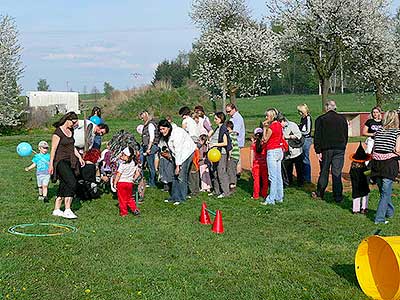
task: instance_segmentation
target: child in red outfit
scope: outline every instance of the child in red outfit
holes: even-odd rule
[[[253,199],[257,200],[260,196],[260,184],[261,186],[261,197],[266,198],[268,191],[268,178],[266,156],[266,143],[262,142],[263,132],[262,128],[256,128],[254,131],[254,138],[250,150],[251,159],[250,160],[253,179]]]
[[[118,200],[119,202],[120,216],[124,217],[128,215],[128,206],[132,212],[137,217],[140,213],[136,206],[135,200],[132,195],[133,193],[133,186],[134,182],[140,175],[140,170],[136,164],[134,160],[134,150],[130,147],[126,147],[122,152],[120,158],[124,162],[119,165],[116,177],[113,183],[117,191]]]

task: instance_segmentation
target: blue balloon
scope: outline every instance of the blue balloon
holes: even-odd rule
[[[89,120],[95,124],[98,125],[102,123],[102,122],[101,118],[95,115],[93,115]]]
[[[17,147],[16,150],[18,155],[22,157],[24,157],[28,156],[32,154],[32,147],[29,143],[25,142],[21,142]]]

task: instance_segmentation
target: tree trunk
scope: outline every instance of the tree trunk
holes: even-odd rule
[[[342,53],[340,56],[340,73],[341,89],[341,94],[344,94],[344,77],[343,64]]]
[[[225,114],[226,112],[226,93],[227,95],[226,90],[224,87],[222,90],[222,110]]]
[[[230,102],[231,103],[236,105],[236,97],[237,87],[232,87],[234,88],[230,88],[229,92]]]
[[[382,89],[380,80],[375,80],[375,86],[376,106],[382,107],[384,99],[383,89],[382,91]]]
[[[325,105],[328,99],[329,89],[330,86],[330,82],[329,78],[324,78],[320,80],[320,82],[322,93],[322,112],[325,112]]]

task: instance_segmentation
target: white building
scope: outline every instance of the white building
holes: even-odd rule
[[[78,92],[59,92],[37,91],[27,92],[28,102],[28,106],[32,108],[49,107],[55,107],[55,112],[63,114],[70,111],[74,111],[78,114],[80,113],[79,106],[79,96]]]

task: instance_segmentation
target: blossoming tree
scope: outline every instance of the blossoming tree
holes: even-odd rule
[[[18,33],[13,19],[8,16],[0,17],[0,129],[3,127],[10,127],[18,125],[20,123],[19,119],[23,111],[21,108],[21,102],[19,98],[20,87],[18,85],[18,80],[22,77],[23,69],[21,59],[21,51],[22,49],[18,42]]]
[[[268,87],[268,83],[272,72],[278,72],[278,66],[282,58],[278,35],[269,28],[263,24],[259,24],[250,18],[248,10],[243,0],[198,0],[193,2],[191,17],[201,30],[201,35],[195,44],[193,51],[196,58],[197,64],[194,74],[199,84],[211,91],[220,91],[224,109],[226,102],[226,98],[229,94],[231,102],[235,102],[235,96],[237,92],[242,96],[255,96],[265,91]]]
[[[358,56],[361,48],[366,46],[366,42],[371,41],[371,36],[377,34],[375,23],[380,26],[384,19],[385,9],[388,0],[272,0],[269,6],[272,18],[282,26],[281,37],[285,49],[294,49],[307,54],[317,73],[322,87],[322,108],[327,100],[330,78],[339,64],[341,57]]]

